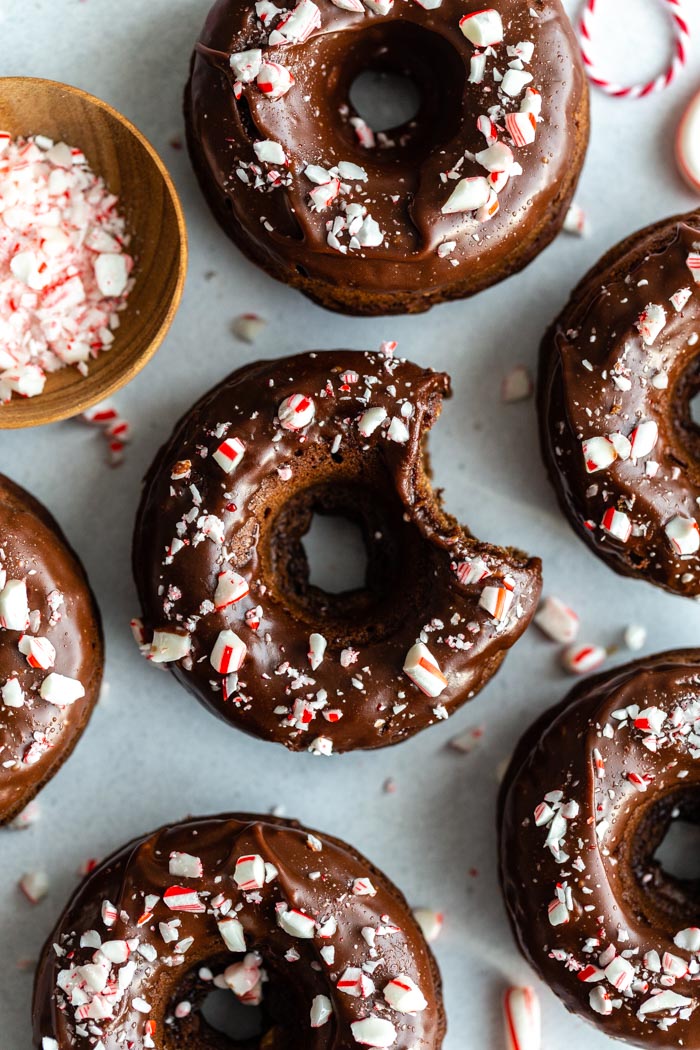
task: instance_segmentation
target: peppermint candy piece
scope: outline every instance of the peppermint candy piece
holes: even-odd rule
[[[25,631],[29,624],[29,606],[25,580],[8,580],[0,593],[0,627],[10,630]]]
[[[308,659],[312,671],[314,671],[320,666],[323,661],[327,645],[326,639],[323,635],[316,633],[312,633],[309,638],[309,644]]]
[[[214,461],[228,474],[232,472],[240,463],[245,451],[245,445],[238,437],[228,438],[222,442],[213,454]]]
[[[245,952],[246,946],[244,932],[242,925],[238,919],[234,917],[217,922],[218,928],[224,942],[229,951],[236,953]]]
[[[396,1040],[398,1034],[396,1029],[392,1023],[385,1019],[374,1016],[371,1016],[351,1024],[351,1032],[356,1042],[361,1045],[376,1048],[387,1048],[392,1046]]]
[[[628,541],[631,535],[632,528],[632,524],[628,515],[624,512],[616,510],[614,507],[609,507],[606,511],[601,521],[601,528],[608,534],[624,543]]]
[[[529,987],[512,987],[506,990],[503,1003],[504,1013],[506,1042],[507,1050],[540,1050],[541,1044],[541,1016],[539,1000],[534,990]]]
[[[682,556],[694,554],[700,549],[700,532],[697,522],[693,519],[687,518],[681,515],[677,515],[668,522],[665,527],[665,532],[675,551]]]
[[[590,644],[573,645],[566,649],[562,655],[562,663],[565,670],[572,674],[584,674],[599,668],[607,657],[607,651],[602,647]]]
[[[169,874],[179,877],[192,878],[201,878],[203,874],[203,866],[200,858],[189,854],[176,851],[172,851],[169,857]]]
[[[696,927],[690,927],[678,932],[674,937],[674,944],[678,947],[689,952],[697,952],[700,948],[700,929]]]
[[[542,602],[534,618],[534,623],[552,640],[561,644],[571,644],[576,638],[579,628],[579,616],[559,599],[553,596],[547,596]]]
[[[446,215],[474,211],[487,204],[490,194],[490,187],[487,179],[481,176],[475,176],[460,180],[447,201],[442,207],[442,214]]]
[[[149,660],[155,663],[165,663],[177,661],[187,656],[191,648],[191,638],[190,634],[166,630],[158,630],[154,632],[148,657]]]
[[[265,863],[262,857],[256,854],[239,857],[236,862],[234,874],[234,879],[239,888],[245,892],[263,888],[265,884]]]
[[[667,317],[665,309],[661,305],[655,304],[649,304],[640,316],[636,324],[641,336],[642,340],[646,346],[652,346],[663,329],[666,323]]]
[[[201,901],[197,892],[183,887],[173,886],[167,889],[163,895],[163,899],[167,907],[171,910],[197,914],[202,913],[206,911],[205,905]]]
[[[612,441],[607,436],[594,436],[585,440],[582,445],[585,468],[588,473],[593,473],[607,468],[616,460],[618,453]]]
[[[249,83],[255,80],[261,70],[262,60],[262,50],[258,49],[250,49],[241,52],[237,52],[231,55],[229,60],[232,71],[237,80],[243,83]]]
[[[265,96],[272,100],[277,100],[281,98],[288,92],[295,82],[293,76],[287,68],[281,64],[269,61],[264,61],[261,66],[257,79],[257,87]]]
[[[249,586],[246,579],[231,569],[226,569],[218,574],[216,590],[214,596],[214,604],[217,611],[236,603],[249,594]]]
[[[220,631],[210,656],[211,665],[219,673],[225,675],[237,672],[243,664],[247,651],[247,647],[240,637],[230,630]]]
[[[318,1028],[322,1027],[326,1024],[333,1013],[332,1005],[330,999],[323,995],[317,995],[313,1000],[310,1012],[310,1023],[312,1028]],[[341,6],[334,0],[337,6]]]
[[[658,426],[656,422],[652,420],[647,420],[639,423],[633,430],[630,436],[631,450],[631,454],[633,458],[638,459],[650,454],[657,442],[658,438]]]
[[[278,418],[283,428],[293,432],[299,431],[311,424],[315,416],[315,405],[313,399],[305,394],[296,393],[289,396],[282,401],[278,409]]]
[[[292,937],[300,939],[311,939],[314,937],[315,925],[315,920],[298,909],[289,909],[278,914],[278,925],[287,933]]]
[[[53,672],[45,678],[40,687],[40,696],[48,702],[58,707],[69,706],[85,696],[85,690],[81,682],[75,679]]]
[[[426,645],[418,641],[408,652],[403,667],[404,672],[419,689],[429,697],[434,698],[440,695],[448,685],[447,679],[440,669],[435,659]]]
[[[473,44],[478,47],[486,47],[493,46],[502,42],[504,37],[503,26],[500,14],[495,9],[486,9],[463,16],[460,20],[459,25],[464,36]]]
[[[408,976],[401,974],[390,981],[383,990],[384,997],[389,1005],[398,1012],[410,1014],[422,1012],[428,1006],[427,1001],[420,989],[412,979]]]

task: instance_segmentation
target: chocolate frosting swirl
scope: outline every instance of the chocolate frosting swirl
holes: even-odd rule
[[[295,750],[343,751],[392,745],[453,712],[487,682],[534,615],[541,584],[539,561],[479,541],[442,510],[428,479],[424,440],[449,390],[449,377],[386,355],[337,350],[244,366],[202,398],[178,425],[147,475],[134,537],[134,571],[145,619],[144,654],[161,659],[153,632],[180,632],[190,649],[168,663],[175,674],[208,708],[237,727]],[[302,538],[315,512],[342,514],[361,525],[368,554],[367,587],[335,596],[310,586]],[[247,650],[238,674],[217,673],[211,663],[221,632],[234,631],[233,647]],[[402,668],[417,641],[427,648],[427,659],[438,666],[425,691]],[[280,408],[299,395],[313,403],[313,419],[298,430],[284,429]],[[217,581],[225,570],[238,575],[242,598],[217,609]],[[216,457],[222,441],[242,442],[242,459],[228,474]]]
[[[689,404],[700,388],[697,345],[700,332],[700,289],[688,264],[700,248],[700,215],[696,212],[650,226],[618,245],[585,276],[542,343],[539,388],[539,406],[543,454],[561,505],[576,531],[598,555],[620,574],[640,577],[676,593],[691,596],[700,595],[700,536],[697,523],[700,494],[700,438]],[[604,516],[617,513],[616,524]]]
[[[700,1047],[698,976],[700,969],[699,903],[696,883],[668,875],[654,856],[673,818],[697,820],[700,774],[697,721],[700,716],[700,650],[681,650],[648,657],[583,682],[557,707],[546,713],[523,735],[503,783],[500,808],[500,867],[506,907],[520,950],[567,1007],[609,1034],[646,1048]]]
[[[4,581],[25,581],[31,622],[25,631],[0,628],[0,687],[4,687],[0,706],[0,824],[12,820],[58,770],[79,739],[98,697],[103,667],[103,645],[100,615],[82,566],[59,527],[44,506],[8,478],[0,474],[0,573]],[[53,672],[82,683],[85,695],[68,706],[59,706],[44,699],[39,692],[43,682]],[[45,638],[55,651],[55,663],[49,668],[31,666],[28,655],[20,651],[20,639]],[[4,688],[15,679],[21,695],[12,697]]]
[[[381,1022],[382,1032],[394,1031],[393,1041],[380,1044],[400,1050],[440,1050],[445,1029],[439,973],[431,952],[401,892],[363,856],[336,838],[307,831],[294,821],[236,814],[188,820],[133,841],[101,864],[80,886],[46,943],[37,974],[34,999],[34,1045],[39,1050],[45,1038],[56,1040],[59,1050],[85,1050],[98,1044],[108,1050],[180,1047],[214,1048],[222,1045],[198,1009],[213,979],[245,995],[234,979],[242,964],[257,973],[266,1033],[246,1046],[277,1050],[352,1050],[361,1044],[352,1025],[369,1018]],[[409,1014],[390,1004],[383,991],[398,976],[419,990]],[[320,995],[327,1001],[327,1020],[316,1028],[310,1024],[312,1005]],[[264,867],[264,875],[245,883],[241,857]],[[361,995],[347,992],[360,975],[365,975]],[[306,923],[296,927],[287,922],[292,911]],[[174,1010],[185,999],[191,1011]]]
[[[476,48],[461,32],[460,19],[480,8],[476,0],[447,0],[427,11],[421,3],[400,0],[386,13],[343,10],[331,0],[318,0],[319,24],[304,41],[269,45],[270,31],[284,10],[237,0],[218,0],[211,10],[194,53],[185,103],[189,147],[195,170],[218,221],[244,252],[276,278],[294,285],[324,305],[354,313],[419,311],[443,300],[472,294],[524,266],[557,233],[583,163],[588,133],[587,87],[577,43],[560,0],[507,0],[498,6],[505,37],[495,48]],[[421,89],[422,105],[414,120],[363,147],[352,123],[359,118],[348,96],[354,79],[366,69],[383,70],[411,77]],[[512,150],[521,170],[502,164],[512,174],[505,187],[495,180],[501,209],[493,218],[476,218],[476,211],[445,214],[441,211],[459,178],[488,177],[489,171],[475,156],[491,143],[477,126],[477,117],[493,122],[493,133]],[[280,64],[294,77],[294,84],[282,98],[269,98],[254,81],[239,82],[229,63],[230,55],[259,48],[263,60]],[[511,66],[529,75],[543,114],[536,117],[536,140],[517,146],[505,123],[507,113],[520,111],[527,87],[501,87]],[[345,161],[362,168],[365,177],[342,173],[340,193],[329,206],[311,205],[309,164],[332,170]],[[346,204],[361,205],[379,227],[381,243],[353,244],[335,220],[347,220]],[[285,156],[262,161],[254,146],[262,142],[278,143]],[[482,79],[475,83],[472,62],[476,55],[487,63]]]

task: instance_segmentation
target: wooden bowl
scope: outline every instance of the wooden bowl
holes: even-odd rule
[[[164,163],[144,136],[125,118],[106,103],[74,87],[48,80],[25,77],[0,78],[0,128],[15,137],[40,134],[82,149],[93,171],[103,177],[108,188],[119,197],[119,207],[132,238],[129,249],[135,260],[134,285],[120,319],[113,346],[91,361],[85,378],[71,365],[49,375],[43,393],[33,398],[12,397],[12,401],[0,406],[0,428],[26,427],[57,421],[80,413],[127,384],[154,355],[171,324],[181,298],[187,266],[187,242],[185,222],[178,196]]]

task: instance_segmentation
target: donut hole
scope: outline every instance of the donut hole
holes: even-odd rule
[[[200,1007],[201,1016],[211,1030],[226,1037],[233,1046],[248,1043],[252,1046],[257,1046],[267,1027],[262,1007],[243,1003],[230,990],[214,988],[206,997]]]
[[[378,132],[398,128],[414,119],[421,108],[421,91],[416,82],[409,76],[393,72],[368,69],[359,74],[350,87],[349,95],[351,103],[358,116],[366,122],[373,131]]]
[[[302,541],[309,568],[309,585],[330,594],[339,594],[363,588],[367,572],[367,550],[362,532],[358,524],[345,517],[315,513],[312,517],[310,527]]]
[[[672,934],[684,926],[700,924],[700,853],[696,850],[700,842],[700,791],[685,788],[671,792],[638,808],[634,816],[634,826],[623,842],[621,875],[625,889],[639,915],[652,926],[665,928]],[[632,875],[631,881],[626,878],[627,871]]]
[[[273,521],[269,519],[260,545],[267,570],[265,574],[274,597],[308,630],[323,633],[331,643],[344,647],[372,644],[390,635],[404,623],[407,608],[418,617],[428,601],[433,569],[431,552],[415,525],[405,520],[403,505],[385,476],[360,481],[330,476],[292,495],[281,505]],[[348,471],[349,455],[341,467],[331,462],[334,473]]]

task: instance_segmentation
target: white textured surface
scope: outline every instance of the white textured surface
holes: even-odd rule
[[[494,816],[498,769],[528,721],[561,696],[570,683],[556,665],[557,649],[533,629],[485,692],[450,721],[395,749],[329,760],[293,755],[225,728],[170,679],[139,660],[127,624],[137,605],[129,571],[130,534],[143,472],[176,419],[198,395],[246,360],[332,346],[376,347],[382,339],[397,338],[402,354],[451,372],[455,390],[432,439],[434,466],[449,508],[484,538],[519,545],[544,557],[546,590],[574,604],[583,620],[582,637],[607,644],[619,641],[629,621],[649,628],[645,652],[699,641],[700,607],[617,577],[583,548],[557,510],[538,455],[533,404],[502,405],[498,394],[502,376],[515,361],[534,366],[539,337],[579,276],[608,246],[641,225],[695,204],[674,170],[672,144],[677,120],[700,75],[697,41],[689,70],[670,92],[646,101],[622,103],[593,94],[593,139],[578,197],[594,224],[589,240],[562,237],[524,273],[476,298],[414,318],[358,320],[332,316],[257,271],[241,257],[213,222],[193,180],[186,154],[168,144],[181,131],[180,102],[190,49],[206,13],[207,0],[0,0],[0,73],[39,75],[72,82],[109,100],[133,120],[163,153],[182,195],[190,232],[191,266],[182,308],[163,347],[147,370],[117,399],[136,433],[123,467],[109,470],[98,435],[75,422],[31,432],[0,433],[0,462],[5,470],[49,504],[85,561],[105,615],[109,691],[73,757],[41,796],[42,821],[30,831],[0,835],[0,1049],[30,1050],[31,973],[17,970],[18,959],[35,958],[87,857],[99,857],[141,832],[192,813],[284,806],[286,813],[348,839],[388,871],[414,903],[444,909],[447,923],[435,949],[443,971],[450,1028],[444,1050],[502,1046],[500,994],[506,982],[533,980],[510,940],[497,885]],[[622,47],[613,70],[621,75],[654,73],[667,44],[663,18],[654,0],[610,0],[602,20],[619,7],[627,15],[612,39]],[[610,1042],[568,1014],[544,988],[544,1050],[603,1050]],[[237,342],[229,332],[232,318],[249,309],[264,315],[270,323],[254,348]],[[16,892],[21,873],[44,867],[52,877],[49,896],[33,910]],[[486,728],[482,746],[468,757],[444,750],[451,736],[478,724]],[[700,8],[691,2],[694,32],[700,36]],[[396,794],[381,791],[387,776],[396,780]]]

